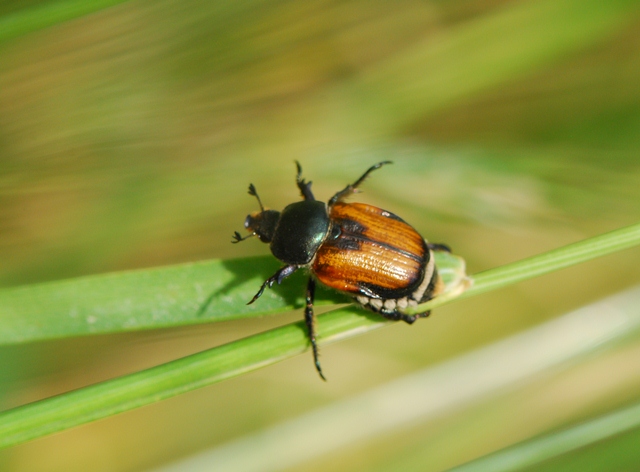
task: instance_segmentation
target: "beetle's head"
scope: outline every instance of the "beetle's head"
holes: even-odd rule
[[[270,243],[274,235],[277,223],[280,217],[280,212],[273,210],[262,210],[250,214],[246,217],[244,225],[247,230],[248,230],[258,237],[263,242]]]
[[[265,209],[259,197],[253,184],[249,184],[249,194],[256,197],[260,206],[260,211],[254,212],[248,215],[245,220],[244,227],[252,233],[248,236],[242,237],[237,231],[234,234],[232,243],[236,243],[253,236],[257,236],[262,242],[269,243],[272,241],[278,221],[280,217],[280,212],[273,210]]]

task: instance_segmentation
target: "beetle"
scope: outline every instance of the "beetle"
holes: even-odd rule
[[[261,241],[269,244],[272,254],[285,265],[265,281],[248,304],[254,303],[263,293],[266,288],[282,281],[301,267],[311,273],[307,284],[304,316],[317,372],[325,380],[319,360],[314,323],[313,307],[316,282],[351,296],[358,304],[391,320],[402,320],[409,324],[429,315],[429,311],[410,315],[403,313],[403,309],[428,301],[442,291],[443,285],[435,265],[433,251],[451,251],[446,245],[429,243],[413,227],[391,212],[364,203],[346,203],[344,199],[355,193],[370,173],[392,161],[382,161],[372,166],[356,181],[335,194],[326,204],[315,199],[311,189],[312,182],[303,180],[301,165],[296,161],[297,172],[296,183],[303,200],[286,206],[281,212],[265,208],[253,184],[249,185],[249,194],[257,198],[260,210],[246,216],[244,226],[251,233],[244,237],[235,231],[233,244],[254,236]]]

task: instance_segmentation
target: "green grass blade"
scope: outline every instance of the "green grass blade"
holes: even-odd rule
[[[454,298],[461,298],[479,294],[494,290],[555,271],[640,244],[640,224],[636,224],[581,241],[500,267],[484,271],[472,277],[473,284],[461,295]],[[407,313],[415,313],[434,308],[448,302],[452,297],[441,297],[417,306],[411,310],[407,309]]]
[[[562,431],[548,434],[513,446],[452,469],[452,472],[502,472],[515,471],[539,465],[545,461],[590,445],[624,432],[640,427],[640,403],[634,405],[578,425]]]
[[[263,281],[277,270],[279,263],[271,256],[230,260],[216,260],[144,270],[99,275],[0,290],[0,345],[93,334],[100,334],[159,328],[254,317],[281,312],[303,306],[304,273],[295,274],[282,285],[266,291],[259,301],[251,305],[246,304],[253,296]],[[317,305],[350,302],[348,298],[320,287],[317,291]],[[457,259],[447,253],[436,254],[436,262],[448,278],[446,268],[457,263]]]
[[[255,293],[263,281],[277,270],[280,263],[270,256],[231,260],[216,260],[143,270],[106,274],[0,290],[0,344],[10,344],[83,335],[121,332],[201,323],[251,317],[280,312],[302,306],[304,290],[303,274],[295,274],[287,283],[267,291],[258,302],[248,306],[247,302]],[[319,290],[318,301],[321,305],[334,300],[344,302],[348,300],[325,290]]]
[[[636,224],[578,242],[498,268],[488,270],[474,276],[474,284],[463,296],[467,296],[479,294],[552,272],[595,258],[635,246],[640,243],[640,224]]]
[[[265,366],[300,353],[307,349],[308,343],[302,323],[294,323],[152,368],[0,413],[0,447],[16,444],[54,432],[59,431],[167,398]],[[553,261],[557,268],[574,264],[640,243],[640,224],[639,224],[552,251],[549,260]],[[372,314],[351,308],[338,310],[318,317],[318,329],[320,344],[355,335],[385,325],[386,321]],[[520,261],[491,271],[493,278],[500,280],[500,274],[512,274],[513,267],[522,267]],[[513,283],[523,279],[521,268],[505,279]],[[530,270],[538,275],[549,270],[536,270],[537,264],[530,264]],[[507,283],[493,283],[491,287],[496,288]],[[542,254],[533,260],[546,257]]]

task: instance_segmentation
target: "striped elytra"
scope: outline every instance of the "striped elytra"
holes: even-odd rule
[[[400,298],[411,294],[422,281],[425,269],[430,257],[430,253],[423,238],[409,225],[392,213],[367,204],[338,202],[331,207],[329,217],[333,227],[331,233],[317,251],[311,269],[318,281],[334,289],[356,295],[362,294],[362,287],[366,287],[377,296],[387,298],[392,291],[394,298]]]

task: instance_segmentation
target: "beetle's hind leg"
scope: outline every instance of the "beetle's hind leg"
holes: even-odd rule
[[[384,317],[390,320],[397,321],[401,320],[409,324],[413,324],[417,319],[422,318],[428,317],[430,315],[430,311],[425,312],[412,315],[403,314],[397,311],[391,312],[392,313],[379,311],[379,314]]]
[[[371,172],[378,169],[384,165],[392,163],[391,161],[382,161],[370,167],[357,181],[352,184],[347,185],[344,189],[334,195],[329,201],[329,206],[331,206],[337,202],[345,198],[356,191],[357,187],[366,179]]]
[[[313,278],[309,278],[306,294],[305,320],[311,345],[316,369],[321,378],[326,381],[326,379],[323,374],[319,360],[319,351],[317,345],[315,331],[313,306],[315,293],[315,282]]]
[[[312,182],[311,181],[307,182],[302,178],[302,169],[300,163],[297,161],[295,161],[297,169],[296,183],[304,199],[308,201],[316,201],[311,190],[311,186]]]
[[[428,248],[433,251],[441,251],[449,253],[451,253],[451,250],[449,246],[444,244],[438,243],[427,243]]]

